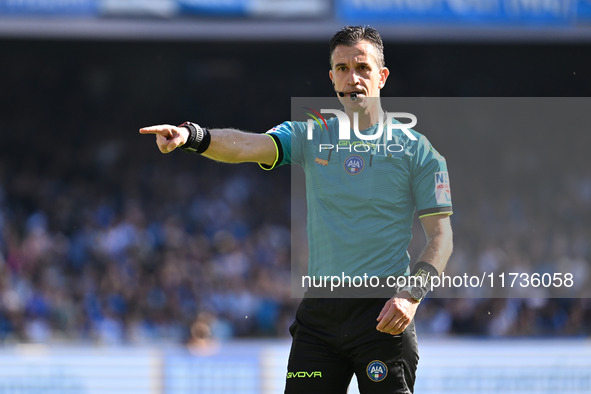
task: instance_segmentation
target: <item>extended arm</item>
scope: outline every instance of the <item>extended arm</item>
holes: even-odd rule
[[[210,129],[211,137],[210,145],[202,155],[221,162],[232,163],[252,162],[264,164],[270,166],[275,162],[277,155],[276,147],[274,141],[268,135],[262,134],[248,133],[233,129]],[[156,135],[157,143],[158,147],[162,153],[169,153],[186,143],[189,133],[188,128],[169,125],[158,125],[140,129],[140,134],[152,134]]]
[[[440,215],[426,216],[420,219],[427,238],[427,244],[420,256],[419,261],[427,262],[435,267],[440,274],[443,271],[452,252],[453,246],[453,236],[449,215],[438,214]],[[391,299],[387,301],[384,307],[377,318],[379,322],[376,328],[380,331],[396,335],[402,333],[414,318],[419,302],[412,299],[407,291],[401,291]]]

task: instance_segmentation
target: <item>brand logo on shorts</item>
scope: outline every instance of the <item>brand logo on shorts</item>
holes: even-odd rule
[[[300,371],[296,372],[287,372],[287,376],[286,377],[287,379],[298,378],[322,378],[322,375],[321,371],[310,371],[312,372],[304,371]]]
[[[385,379],[387,375],[388,371],[386,364],[378,360],[374,360],[367,365],[366,371],[369,379],[375,382],[379,382]]]
[[[358,155],[350,155],[344,162],[344,168],[346,172],[350,175],[355,175],[360,174],[364,167],[364,161],[362,157]]]

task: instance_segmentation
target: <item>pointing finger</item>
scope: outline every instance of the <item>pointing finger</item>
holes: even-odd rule
[[[160,125],[156,126],[153,126],[141,128],[139,131],[141,134],[153,134],[162,136],[166,138],[170,138],[172,137],[171,126],[165,125]]]

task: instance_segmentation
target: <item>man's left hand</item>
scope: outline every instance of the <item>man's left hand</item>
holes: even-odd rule
[[[410,294],[406,291],[402,291],[386,302],[377,319],[379,322],[376,328],[379,331],[393,335],[399,335],[406,329],[413,319],[419,304],[419,302],[410,297]]]

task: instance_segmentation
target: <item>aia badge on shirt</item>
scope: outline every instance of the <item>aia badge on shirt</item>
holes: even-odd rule
[[[368,378],[373,381],[378,382],[383,381],[386,377],[388,372],[388,368],[384,362],[378,360],[374,360],[367,365],[366,371]]]
[[[347,157],[344,162],[344,168],[346,172],[350,175],[356,175],[362,172],[364,168],[364,161],[362,157],[358,155],[352,155],[348,157]]]
[[[451,203],[451,195],[449,183],[449,177],[447,171],[435,172],[435,192],[436,200],[437,204],[446,204]]]

